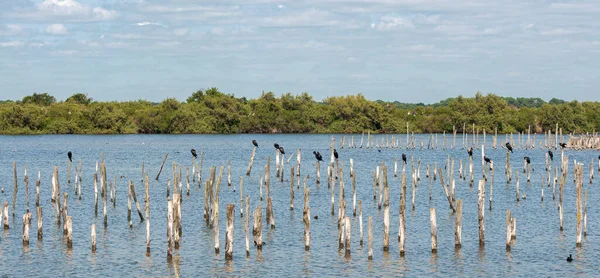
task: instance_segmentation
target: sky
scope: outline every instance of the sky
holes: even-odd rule
[[[143,99],[158,102],[170,97],[184,100],[197,90],[217,87],[220,91],[240,97],[257,98],[264,92],[301,94],[306,91],[318,101],[330,96],[362,94],[372,100],[433,103],[449,97],[473,96],[477,91],[505,96],[552,98],[599,101],[600,80],[600,0],[551,1],[547,0],[282,0],[182,0],[164,1],[142,0],[104,0],[100,1],[68,0],[0,0],[0,99],[18,100],[30,94],[47,92],[61,101],[76,93],[84,93],[98,101],[122,101]]]

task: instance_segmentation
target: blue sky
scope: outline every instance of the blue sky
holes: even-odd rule
[[[478,91],[506,96],[539,97],[548,100],[553,97],[569,100],[597,100],[600,84],[600,1],[446,0],[319,0],[295,1],[249,0],[193,1],[109,0],[99,1],[67,0],[0,0],[0,99],[19,99],[34,92],[48,92],[60,101],[77,92],[85,93],[97,100],[138,100],[160,101],[168,97],[184,100],[196,90],[215,86],[226,93],[255,98],[263,91],[271,91],[276,94],[309,92],[317,101],[326,97],[362,93],[369,99],[430,103],[458,95],[471,96]]]

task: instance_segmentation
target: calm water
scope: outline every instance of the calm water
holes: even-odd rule
[[[520,191],[528,198],[516,204],[514,182],[506,186],[504,171],[505,149],[492,150],[490,140],[486,147],[486,155],[497,162],[492,211],[488,209],[489,181],[486,188],[485,248],[478,245],[477,188],[458,178],[458,159],[468,160],[463,148],[447,150],[363,149],[338,149],[346,180],[347,215],[352,216],[352,189],[349,174],[349,159],[353,157],[357,180],[357,199],[363,200],[364,246],[359,245],[358,217],[352,219],[352,256],[347,259],[337,245],[337,217],[330,214],[331,191],[327,188],[325,163],[321,163],[322,185],[315,184],[315,161],[312,151],[319,150],[328,162],[330,135],[150,135],[78,136],[0,136],[0,186],[4,188],[0,201],[8,203],[12,212],[13,180],[12,162],[16,160],[18,168],[18,193],[15,217],[11,214],[10,229],[0,232],[0,274],[7,276],[86,276],[93,273],[111,276],[313,276],[319,275],[378,276],[548,276],[565,277],[594,275],[599,272],[600,253],[598,191],[598,178],[589,186],[589,161],[598,157],[598,151],[566,151],[571,163],[564,198],[564,232],[559,230],[557,201],[552,200],[552,187],[544,189],[544,201],[540,200],[545,150],[516,150],[511,159],[513,170],[522,170],[523,156],[530,156],[534,170],[529,184],[521,173]],[[189,166],[191,162],[190,148],[205,152],[203,179],[207,178],[210,166],[225,166],[231,160],[233,186],[228,188],[224,177],[220,197],[220,219],[221,253],[215,256],[213,237],[202,216],[203,191],[193,182],[191,195],[184,197],[182,204],[183,235],[180,249],[174,252],[173,262],[166,261],[166,182],[172,176],[171,165],[173,161]],[[243,220],[239,216],[239,189],[239,177],[243,175],[245,192],[251,199],[251,209],[259,203],[258,180],[268,155],[272,158],[272,193],[276,226],[273,231],[265,224],[262,237],[266,244],[261,253],[251,246],[250,258],[245,255]],[[302,177],[309,174],[311,213],[320,215],[318,220],[311,220],[312,245],[309,251],[304,251],[301,190],[296,191],[295,210],[289,211],[289,169],[295,157],[286,165],[284,182],[274,181],[274,141],[286,148],[286,159],[298,149],[302,148]],[[400,179],[393,177],[394,159],[404,153],[422,159],[420,182],[416,190],[416,210],[411,209],[411,186],[407,188],[407,223],[406,256],[400,257],[397,241]],[[443,164],[448,154],[455,159],[456,199],[463,199],[463,248],[454,250],[454,218],[438,180],[433,182],[433,198],[429,201],[429,180],[425,178],[425,167],[436,162]],[[133,180],[143,207],[143,185],[140,181],[142,160],[150,176],[151,238],[151,256],[145,256],[145,226],[133,212],[133,228],[127,224],[127,181]],[[108,228],[103,228],[101,207],[98,218],[94,216],[93,171],[103,152],[109,177],[117,176],[117,207],[108,207]],[[30,176],[30,209],[35,208],[35,182],[37,171],[41,171],[41,204],[44,210],[44,238],[39,242],[36,236],[37,224],[34,210],[29,247],[22,247],[21,218],[26,209],[23,168],[27,164]],[[372,171],[383,162],[388,165],[391,196],[390,252],[383,252],[383,213],[372,198]],[[62,191],[69,192],[69,212],[73,218],[73,248],[67,248],[50,202],[51,174],[53,165],[59,166]],[[588,231],[581,248],[575,248],[575,190],[572,177],[573,159],[584,162],[584,189],[589,189]],[[224,259],[225,208],[228,203],[236,204],[234,259],[228,262]],[[74,186],[67,184],[67,153],[73,151],[73,162],[83,162],[83,199],[76,200]],[[508,208],[517,219],[517,239],[510,252],[505,251],[505,213]],[[430,250],[429,207],[437,208],[438,252],[433,255]],[[367,216],[374,217],[374,259],[367,259]],[[245,174],[252,148],[251,139],[257,139],[259,146],[250,178]],[[97,224],[97,253],[91,254],[90,225]],[[476,180],[481,176],[480,153],[479,149],[474,154]],[[159,181],[154,180],[166,152],[170,154]],[[565,259],[571,252],[576,261],[568,264]],[[555,152],[555,167],[559,164],[560,150]],[[339,191],[336,187],[336,210]]]

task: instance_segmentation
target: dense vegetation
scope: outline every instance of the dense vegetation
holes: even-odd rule
[[[329,97],[318,103],[307,92],[300,95],[284,94],[278,97],[272,92],[263,93],[258,99],[238,98],[231,94],[222,93],[216,88],[196,91],[184,102],[171,98],[155,103],[143,100],[120,102],[97,102],[85,94],[77,93],[63,101],[58,101],[48,93],[28,95],[19,101],[0,101],[0,134],[84,134],[127,133],[349,133],[358,133],[369,130],[375,133],[406,133],[406,122],[410,122],[410,130],[418,133],[441,132],[452,132],[454,125],[461,132],[463,124],[492,132],[496,126],[499,133],[506,133],[524,131],[531,125],[532,131],[539,132],[554,128],[556,123],[566,132],[589,132],[600,129],[600,102],[582,102],[553,99],[547,102],[539,98],[520,98],[502,97],[492,94],[485,95],[478,93],[472,98],[460,96],[428,105],[366,100],[362,94],[339,97]]]

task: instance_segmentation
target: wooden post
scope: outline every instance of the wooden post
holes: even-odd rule
[[[510,251],[511,247],[510,245],[512,237],[512,221],[511,212],[512,211],[508,210],[506,212],[506,250],[509,251]]]
[[[146,255],[150,257],[150,219],[149,198],[149,187],[148,176],[146,173],[145,178],[145,203],[146,233]]]
[[[42,218],[43,220],[42,211],[42,207],[38,206],[36,209],[37,213],[37,226],[38,230],[37,234],[38,240],[41,240],[43,235],[43,225]]]
[[[98,205],[98,189],[97,185],[98,177],[97,173],[94,173],[94,209],[95,214],[97,217]],[[53,181],[54,183],[54,178]]]
[[[362,200],[360,200],[358,201],[359,219],[359,238],[360,246],[364,245],[363,244],[363,229],[362,212]]]
[[[249,164],[248,166],[246,175],[249,176],[250,176],[253,163],[254,160],[257,147],[254,147],[252,153]]]
[[[294,208],[294,183],[295,171],[294,166],[291,166],[290,171],[290,210],[293,210]]]
[[[235,205],[233,204],[228,204],[226,210],[227,219],[226,226],[226,244],[225,259],[228,260],[232,260],[233,256],[233,252],[234,230],[234,223]]]
[[[23,244],[24,246],[29,245],[29,241],[30,237],[29,238],[30,220],[30,214],[28,209],[27,212],[23,215],[22,220],[23,229],[22,230],[23,233],[22,238]]]
[[[40,203],[39,205],[39,200],[40,184],[40,171],[38,171],[38,179],[36,181],[36,207],[39,207]]]
[[[129,226],[132,227],[131,212],[131,205],[132,207],[131,201],[132,197],[131,188],[131,183],[130,186],[128,188],[127,206],[127,221]]]
[[[250,203],[250,197],[248,196],[246,196],[245,203],[245,208],[246,212],[244,220],[245,241],[246,253],[247,258],[250,254],[249,235],[249,219],[250,211],[249,213]]]
[[[582,242],[582,204],[583,170],[583,166],[580,162],[575,168],[576,182],[576,217],[576,246],[581,248]]]
[[[181,237],[181,199],[182,195],[179,193],[175,193],[177,194],[173,194],[173,240],[175,249],[179,249]],[[218,234],[218,227],[216,230],[216,234]],[[217,220],[218,220],[218,213],[217,215]],[[218,225],[218,221],[216,223],[216,225]]]
[[[320,166],[320,165],[319,161],[316,161],[316,184],[320,184],[321,183]]]
[[[516,181],[516,187],[515,185],[516,193],[516,201],[518,202],[520,201],[519,184],[519,172],[517,171],[515,171]]]
[[[403,171],[401,179],[402,180],[401,187],[400,205],[399,212],[399,231],[398,238],[399,242],[400,256],[404,256],[405,252],[406,227],[405,215],[406,203],[406,175]]]
[[[142,222],[144,221],[144,217],[142,213],[141,208],[138,201],[136,196],[134,183],[130,179],[130,186],[131,194],[135,203],[137,211],[140,218],[140,222]]]
[[[309,199],[310,189],[305,187],[304,192],[304,207],[303,214],[304,230],[304,234],[305,250],[308,251],[310,247],[310,214]]]
[[[430,208],[430,215],[431,235],[431,249],[432,253],[436,253],[437,251],[437,232],[436,215],[435,208]]]
[[[351,226],[350,217],[346,217],[345,220],[345,256],[348,257],[350,256],[351,252]]]
[[[4,228],[5,230],[9,229],[9,221],[8,206],[8,202],[4,202],[4,214],[3,212],[4,218]]]
[[[168,197],[167,206],[167,256],[167,261],[171,261],[172,257],[173,243],[173,204],[172,200]]]
[[[231,185],[231,166],[230,161],[231,163],[230,158],[227,163],[227,184],[229,188]]]
[[[255,245],[259,250],[262,249],[262,208],[259,204],[256,208],[253,215],[253,240]]]
[[[168,156],[168,154],[167,152],[163,160],[160,168],[155,179],[156,180],[158,180],[161,173],[164,165]],[[169,254],[168,256],[170,256]]]
[[[368,219],[368,260],[372,260],[373,259],[373,255],[372,232],[372,216],[369,216]]]
[[[296,175],[298,178],[298,182],[299,182],[301,174],[301,167],[300,169],[301,161],[301,149],[299,148],[298,147],[296,159],[297,164],[296,169]]]
[[[72,248],[72,216],[68,216],[66,217],[67,229],[67,248],[70,249]]]
[[[457,209],[455,217],[455,229],[454,233],[455,237],[455,249],[460,249],[462,245],[462,206],[463,204],[462,199],[458,199],[460,200],[457,200]]]
[[[12,205],[12,210],[13,216],[15,216],[16,200],[18,190],[17,177],[17,173],[16,162],[13,162],[14,182],[13,200]]]
[[[389,197],[390,191],[389,187],[385,187],[384,190],[384,205],[383,203],[384,211],[384,227],[383,246],[383,250],[388,252],[389,248],[389,238],[390,226],[389,228],[390,222],[390,218]]]
[[[274,229],[275,227],[275,223],[272,204],[272,199],[269,197],[267,200],[267,215],[268,221],[271,227],[271,229]]]
[[[92,253],[95,253],[96,251],[96,226],[97,225],[93,224],[91,226],[91,239],[92,247],[91,245],[92,251]]]
[[[511,232],[511,237],[512,239],[516,239],[516,218],[514,217],[511,218],[512,222],[511,227],[512,231]]]
[[[456,210],[454,206],[453,201],[450,195],[447,187],[444,182],[443,175],[441,168],[438,168],[438,174],[440,178],[441,183],[448,201],[451,209],[452,209],[454,213]]]
[[[485,242],[485,238],[484,233],[485,235],[484,214],[484,209],[485,187],[485,183],[484,179],[479,181],[478,194],[478,212],[479,234],[479,242],[480,246],[483,246]]]

